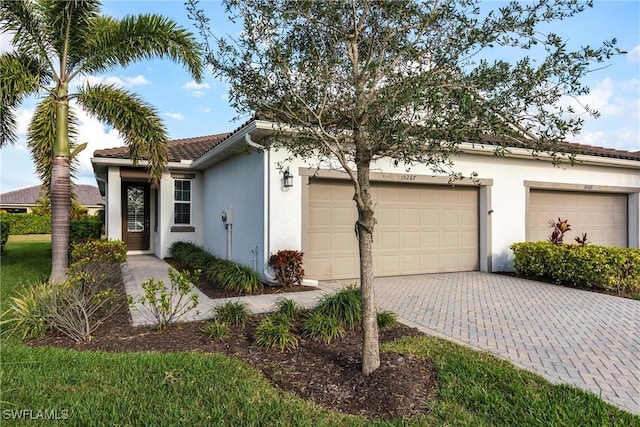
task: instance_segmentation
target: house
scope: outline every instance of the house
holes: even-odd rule
[[[168,170],[156,190],[150,187],[144,161],[134,168],[126,147],[95,151],[92,161],[101,192],[106,196],[107,237],[125,241],[131,253],[149,253],[166,258],[174,241],[192,241],[215,254],[249,265],[269,279],[266,263],[269,254],[281,249],[302,249],[307,278],[316,280],[354,278],[359,275],[357,244],[353,229],[356,217],[352,187],[343,172],[310,166],[300,160],[289,161],[284,151],[263,150],[260,143],[274,131],[271,122],[253,119],[231,133],[170,141]],[[586,231],[591,242],[608,245],[638,247],[640,242],[640,153],[566,143],[566,148],[577,152],[575,165],[554,166],[543,154],[534,158],[526,148],[512,148],[504,158],[496,157],[491,144],[461,144],[461,154],[454,159],[456,171],[466,174],[477,173],[477,180],[456,181],[452,187],[447,176],[435,176],[429,168],[418,165],[408,171],[384,159],[376,162],[371,176],[378,223],[374,237],[374,269],[377,276],[478,270],[485,271],[509,270],[513,259],[509,246],[514,242],[543,240],[550,234],[549,219],[568,219],[576,236]],[[292,178],[285,186],[283,169]]]
[[[42,196],[42,189],[40,185],[37,185],[0,194],[0,210],[10,213],[31,213],[34,207],[36,207]],[[77,197],[78,203],[86,209],[89,215],[94,215],[98,212],[104,209],[105,201],[99,190],[96,186],[86,185],[75,185],[73,190]]]

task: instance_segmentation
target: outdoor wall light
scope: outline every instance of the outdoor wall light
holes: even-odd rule
[[[289,170],[288,166],[287,168],[283,173],[283,187],[285,188],[289,188],[293,187],[293,179],[294,177]]]

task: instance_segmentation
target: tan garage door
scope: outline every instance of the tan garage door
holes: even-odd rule
[[[372,186],[377,222],[374,234],[374,269],[376,276],[384,276],[459,271],[472,271],[479,269],[478,240],[478,190],[474,187],[459,187],[424,185],[406,185],[376,183]],[[347,181],[317,180],[309,185],[308,226],[304,261],[306,276],[312,279],[332,279],[355,278],[359,276],[359,252],[354,230],[357,213],[353,199],[353,186]]]
[[[566,234],[565,243],[574,243],[574,238],[586,232],[589,240],[595,244],[623,247],[627,247],[627,194],[621,194],[576,192],[535,190],[531,189],[530,193],[527,223],[527,241],[533,241],[546,240],[551,232],[549,222],[559,218],[568,220],[572,230]]]

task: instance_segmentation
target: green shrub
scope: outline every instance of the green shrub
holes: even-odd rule
[[[72,245],[71,258],[71,262],[76,262],[82,259],[87,258],[96,261],[100,261],[121,263],[126,261],[127,247],[121,240],[105,240],[95,239],[82,242],[78,242]]]
[[[286,287],[290,287],[294,285],[301,285],[304,277],[303,260],[303,252],[292,250],[280,250],[269,257],[268,264],[274,271],[276,279],[281,286]]]
[[[230,330],[228,325],[219,321],[216,319],[211,322],[207,323],[202,329],[202,331],[208,338],[216,340],[220,340],[225,338],[229,336]]]
[[[303,330],[306,336],[317,341],[322,341],[329,345],[332,340],[341,338],[344,336],[345,332],[342,322],[335,317],[315,311],[310,313],[303,323]]]
[[[253,320],[253,314],[249,309],[246,303],[238,301],[228,301],[214,308],[215,316],[217,320],[228,325],[235,326],[244,326]]]
[[[10,234],[10,229],[11,227],[9,223],[1,222],[0,223],[0,254],[4,254],[5,252],[5,248],[8,238]]]
[[[293,320],[297,318],[303,308],[297,304],[294,300],[286,298],[279,298],[275,303],[275,309],[276,307],[275,313],[281,314]]]
[[[156,279],[152,277],[141,285],[146,294],[136,299],[129,296],[129,305],[135,308],[135,304],[140,304],[145,308],[156,323],[159,330],[164,330],[168,324],[173,321],[178,320],[192,310],[196,309],[198,305],[198,295],[192,292],[193,285],[190,283],[197,280],[197,276],[181,273],[169,267],[170,286],[168,288],[164,282]]]
[[[224,289],[236,292],[239,294],[244,293],[252,293],[263,289],[263,285],[257,272],[249,267],[228,261],[217,268],[216,275],[215,275],[217,284]]]
[[[514,270],[517,274],[525,276],[547,278],[555,281],[604,289],[629,292],[640,291],[640,249],[609,247],[594,245],[581,246],[577,245],[554,245],[549,242],[524,242],[511,245],[514,255]]]
[[[343,322],[345,325],[352,326],[360,324],[362,317],[362,307],[361,292],[360,288],[355,285],[351,285],[332,294],[324,295],[320,300],[314,311],[336,318]]]
[[[51,215],[45,215],[42,216],[30,213],[28,214],[16,213],[18,214],[10,213],[4,213],[0,215],[0,222],[3,223],[9,224],[12,236],[13,235],[44,234],[51,234]]]
[[[267,349],[275,348],[281,351],[295,349],[298,345],[298,339],[292,331],[288,319],[284,316],[276,316],[272,315],[263,319],[260,324],[256,327],[254,338],[256,344]]]
[[[378,311],[377,314],[377,325],[380,330],[388,329],[397,325],[397,316],[395,312],[389,311]]]
[[[54,288],[47,283],[40,283],[25,287],[18,296],[10,298],[10,306],[2,315],[2,319],[0,322],[3,331],[7,331],[8,335],[18,334],[22,340],[42,338],[49,327],[48,319],[51,305],[53,298]]]
[[[103,222],[99,216],[91,216],[77,220],[70,220],[69,239],[71,244],[85,240],[92,239],[100,239],[103,233],[104,225],[103,227]]]

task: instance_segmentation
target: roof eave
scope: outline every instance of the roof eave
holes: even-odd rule
[[[575,163],[597,165],[612,167],[618,167],[634,169],[640,169],[640,161],[612,157],[608,157],[593,155],[575,154]],[[503,157],[510,158],[524,158],[535,159],[549,162],[553,162],[554,158],[550,154],[541,152],[534,157],[531,149],[510,147]],[[464,153],[486,155],[495,155],[495,151],[496,147],[492,145],[484,145],[477,143],[461,143],[459,146],[461,152]],[[563,161],[570,162],[569,156],[560,154],[560,157]]]

